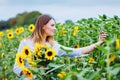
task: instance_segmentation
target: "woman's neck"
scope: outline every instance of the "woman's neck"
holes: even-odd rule
[[[47,36],[45,35],[43,35],[42,40],[41,39],[40,44],[46,44],[48,42],[46,40]]]

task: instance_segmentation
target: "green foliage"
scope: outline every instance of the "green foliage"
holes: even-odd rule
[[[72,47],[74,47],[76,44],[82,47],[89,45],[98,41],[100,31],[102,30],[102,31],[106,32],[107,36],[106,40],[105,41],[102,46],[97,46],[97,48],[88,55],[78,56],[80,57],[74,57],[74,58],[66,56],[62,57],[55,57],[54,61],[48,65],[45,69],[51,68],[46,72],[43,72],[45,71],[41,68],[33,70],[32,72],[39,75],[37,80],[41,80],[45,78],[49,80],[49,79],[58,80],[119,80],[120,78],[120,64],[119,66],[120,60],[120,47],[118,48],[116,48],[116,43],[115,45],[116,39],[120,39],[120,26],[118,23],[119,20],[120,22],[120,18],[115,16],[114,18],[104,17],[104,21],[103,18],[103,16],[99,16],[102,17],[98,19],[96,18],[91,18],[78,20],[76,23],[73,24],[67,23],[60,24],[62,23],[56,23],[56,27],[57,29],[54,36],[55,40],[59,42],[61,44],[65,46]],[[14,35],[14,38],[10,39],[7,38],[7,36],[8,32],[4,31],[4,36],[1,36],[0,34],[0,42],[2,45],[0,48],[0,80],[6,78],[13,80],[15,79],[18,80],[22,79],[24,77],[23,75],[20,79],[12,70],[13,70],[14,61],[20,41],[20,38],[25,38],[31,35],[31,33],[28,29],[28,25],[22,25],[24,28],[24,33],[23,31],[20,35],[16,35],[15,30],[15,28],[11,29]],[[63,71],[67,74],[62,78],[60,78],[56,75]],[[76,35],[77,36],[73,36],[74,27],[78,26],[78,31]],[[90,58],[94,58],[94,62],[89,62]],[[63,47],[62,49],[67,52],[71,52],[71,50],[65,50]],[[22,14],[19,14],[19,18]],[[4,53],[4,56],[2,56],[3,54],[1,53]],[[26,14],[27,17],[27,13],[23,13]],[[19,19],[22,20],[22,19],[23,18]],[[7,68],[4,67],[7,66]]]

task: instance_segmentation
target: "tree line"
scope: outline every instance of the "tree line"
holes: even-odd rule
[[[9,18],[9,19],[5,21],[6,20],[1,20],[0,23],[0,30],[4,30],[12,27],[24,25],[34,24],[36,20],[38,17],[39,16],[42,14],[43,13],[41,13],[37,11],[34,11],[30,12],[25,12],[17,14],[16,17]]]

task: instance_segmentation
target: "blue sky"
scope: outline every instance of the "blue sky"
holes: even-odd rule
[[[10,17],[14,17],[17,15],[15,14],[21,13],[26,11],[30,12],[31,11],[37,11],[35,10],[39,11],[44,14],[49,14],[53,16],[56,20],[58,22],[63,22],[68,19],[70,19],[75,22],[76,21],[82,18],[87,18],[94,17],[92,18],[96,17],[97,19],[98,15],[105,14],[109,16],[110,17],[114,17],[112,16],[116,15],[120,16],[120,0],[0,0],[0,20],[6,20],[10,18]]]

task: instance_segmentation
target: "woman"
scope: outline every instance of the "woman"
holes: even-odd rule
[[[63,46],[59,44],[55,41],[54,40],[53,38],[55,30],[56,30],[55,26],[55,22],[53,18],[51,16],[47,15],[41,15],[36,22],[35,27],[35,29],[30,37],[30,38],[25,39],[21,41],[20,46],[19,44],[18,52],[22,52],[23,45],[24,46],[28,46],[32,52],[34,49],[34,44],[37,43],[41,44],[45,45],[43,44],[47,44],[52,47],[53,47],[56,52],[58,56],[65,56],[66,54],[66,52],[59,47],[63,47],[63,48],[68,50],[72,50],[73,51],[69,53],[68,56],[73,57],[78,56],[82,56],[80,55],[88,53],[95,49],[97,45],[101,45],[104,41],[106,37],[106,35],[103,31],[100,35],[99,41],[91,45],[84,47],[76,49]],[[21,68],[19,68],[16,64],[15,62],[14,68],[14,72],[19,76],[21,75]]]

